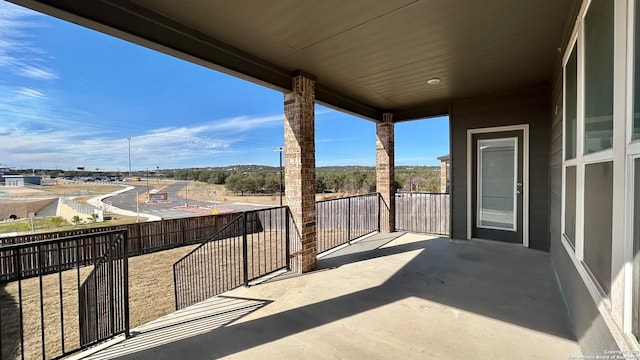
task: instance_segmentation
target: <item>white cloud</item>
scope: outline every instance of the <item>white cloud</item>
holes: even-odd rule
[[[358,138],[353,137],[349,137],[347,138],[330,138],[318,139],[317,138],[316,143],[327,143],[336,142],[351,141],[356,139]]]
[[[54,80],[59,78],[59,75],[53,70],[47,66],[45,61],[40,56],[46,53],[33,43],[29,30],[39,26],[29,19],[42,15],[34,11],[0,0],[0,43],[0,69],[3,68],[18,75],[37,80]]]
[[[75,128],[71,131],[14,129],[0,126],[0,153],[8,155],[2,159],[3,164],[18,167],[24,166],[33,167],[71,169],[83,165],[89,169],[97,168],[115,170],[128,168],[128,138],[106,138],[96,130],[82,130]],[[143,134],[131,137],[131,149],[132,165],[134,169],[154,168],[158,166],[162,168],[181,167],[187,162],[192,162],[196,159],[207,158],[233,152],[232,145],[242,139],[241,137],[230,137],[226,131],[213,138],[209,133],[211,126],[195,126],[193,127],[163,128],[150,130]]]
[[[34,89],[23,87],[22,87],[15,90],[15,93],[21,96],[25,97],[39,99],[43,99],[47,97],[40,91],[35,89]]]
[[[38,80],[54,80],[59,78],[58,74],[52,70],[42,66],[25,65],[20,67],[16,70],[16,74],[26,77]]]
[[[244,116],[236,117],[215,121],[210,124],[209,129],[213,131],[245,132],[247,132],[255,129],[283,125],[284,121],[283,115],[271,115],[267,116],[256,117]]]

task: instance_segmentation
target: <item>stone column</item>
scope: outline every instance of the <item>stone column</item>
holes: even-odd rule
[[[300,235],[300,244],[291,247],[292,254],[297,255],[298,263],[293,265],[292,269],[304,272],[316,270],[316,243],[315,176],[314,103],[315,96],[314,85],[316,80],[301,74],[293,77],[292,92],[284,95],[284,114],[285,118],[284,133],[285,179],[285,192],[287,203],[291,211],[294,223]]]
[[[381,232],[391,232],[395,231],[395,190],[394,167],[394,125],[391,112],[383,114],[383,121],[376,124],[376,189],[382,196],[380,227]]]
[[[439,158],[441,160],[440,177],[440,192],[442,193],[446,193],[447,191],[448,169],[448,164],[449,158],[448,156],[444,156]]]

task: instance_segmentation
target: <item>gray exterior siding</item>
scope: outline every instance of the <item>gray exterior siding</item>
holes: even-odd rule
[[[451,105],[450,119],[451,153],[451,183],[452,212],[451,237],[455,239],[467,239],[467,129],[513,125],[529,124],[530,131],[529,174],[530,187],[529,200],[529,230],[530,248],[549,251],[549,165],[550,101],[550,89],[544,88],[499,95],[453,101]]]

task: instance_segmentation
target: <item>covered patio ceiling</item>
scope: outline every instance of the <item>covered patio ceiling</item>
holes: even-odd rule
[[[394,122],[447,114],[450,100],[550,85],[555,64],[561,54],[560,50],[580,1],[576,0],[546,0],[524,1],[502,0],[363,0],[355,1],[333,0],[241,0],[9,0],[18,4],[175,56],[282,91],[291,90],[291,77],[301,71],[316,78],[316,102],[379,122],[385,112],[394,112]],[[441,80],[436,86],[426,82],[434,77]]]

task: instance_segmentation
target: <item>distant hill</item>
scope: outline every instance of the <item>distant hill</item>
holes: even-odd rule
[[[279,166],[274,166],[251,164],[247,164],[241,165],[235,165],[212,167],[159,169],[159,176],[169,176],[178,172],[197,172],[206,171],[232,173],[279,172]],[[11,174],[25,174],[48,175],[53,177],[60,176],[88,176],[105,175],[114,176],[122,174],[128,175],[128,171],[122,171],[119,173],[115,171],[91,171],[50,169],[31,169],[13,170],[12,168]],[[375,171],[375,166],[347,165],[349,166],[323,166],[315,168],[318,173],[329,172],[373,171]],[[415,173],[428,172],[439,169],[439,166],[422,166],[413,165],[409,166],[396,166],[395,170],[400,173],[409,172]],[[132,176],[137,176],[144,177],[148,175],[156,176],[156,169],[149,169],[148,173],[144,170],[133,171]]]
[[[228,166],[199,168],[190,168],[166,169],[166,171],[191,170],[202,170],[238,172],[254,172],[265,171],[269,172],[274,171],[279,171],[279,167],[275,166],[259,165],[232,165]],[[345,166],[324,166],[316,167],[317,172],[364,171],[375,171],[375,166],[368,166],[349,165]],[[415,171],[439,169],[439,166],[422,166],[413,165],[409,166],[395,166],[396,171],[400,170],[405,171]]]

